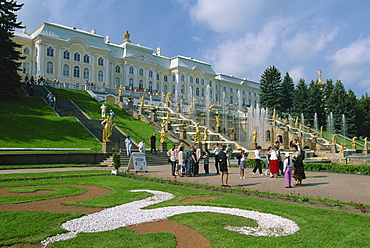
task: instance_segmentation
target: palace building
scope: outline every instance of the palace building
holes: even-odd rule
[[[241,104],[245,106],[255,106],[259,101],[260,83],[215,72],[210,64],[197,60],[179,55],[172,58],[165,57],[161,53],[161,49],[157,48],[155,52],[151,49],[138,44],[131,43],[130,34],[126,31],[122,44],[111,44],[109,36],[104,37],[97,34],[95,30],[89,32],[57,24],[45,22],[29,34],[25,29],[23,33],[15,32],[14,41],[22,46],[22,69],[20,73],[23,78],[27,75],[36,77],[40,76],[48,79],[71,84],[87,84],[110,89],[117,89],[121,86],[127,90],[134,90],[150,92],[173,93],[187,97],[192,95],[197,98],[204,97],[207,92],[212,100],[218,102],[227,102],[231,104]]]

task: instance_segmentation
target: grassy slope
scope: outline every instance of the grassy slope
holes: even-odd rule
[[[69,184],[78,184],[102,186],[112,190],[109,195],[69,203],[67,204],[101,207],[110,207],[145,198],[151,195],[145,192],[139,193],[128,192],[132,189],[151,189],[169,192],[175,195],[174,199],[156,205],[150,208],[157,208],[166,206],[189,205],[203,205],[247,209],[278,215],[295,221],[301,229],[295,234],[283,237],[258,237],[242,235],[222,228],[227,225],[238,225],[255,226],[255,222],[248,219],[212,213],[192,213],[175,216],[169,218],[192,228],[198,231],[211,241],[212,247],[366,247],[370,246],[370,216],[315,208],[271,201],[243,196],[237,196],[160,184],[133,180],[121,177],[101,176],[80,178],[77,182],[75,178],[55,179],[32,181],[21,181],[3,182],[1,187],[12,187],[26,185],[42,185],[35,187],[41,189],[46,185]],[[8,245],[18,242],[36,243],[48,236],[63,232],[58,226],[67,219],[76,218],[76,214],[64,213],[34,212],[30,211],[18,213],[0,212],[0,245]],[[126,228],[121,228],[106,232],[86,234],[79,234],[76,238],[55,243],[54,247],[127,247],[128,241],[131,247],[174,247],[175,243],[171,235],[162,233],[138,235]],[[180,201],[187,198],[202,196],[219,196],[217,199],[193,203],[181,203]],[[45,218],[46,222],[38,221]],[[5,199],[0,198],[0,203]]]

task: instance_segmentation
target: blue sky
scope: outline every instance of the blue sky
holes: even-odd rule
[[[317,70],[322,69],[323,79],[341,80],[347,90],[352,89],[358,97],[370,91],[370,1],[366,0],[163,0],[19,0],[18,3],[26,3],[18,13],[18,20],[23,22],[29,33],[44,21],[56,23],[88,31],[96,29],[99,36],[111,35],[111,43],[121,44],[125,30],[130,31],[132,43],[139,43],[154,50],[161,46],[163,56],[170,57],[178,55],[195,58],[211,64],[217,73],[223,73],[256,81],[260,81],[260,76],[268,66],[274,65],[280,70],[283,77],[287,71],[297,83],[301,77],[308,83],[318,77]]]

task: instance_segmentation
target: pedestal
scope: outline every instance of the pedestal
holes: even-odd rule
[[[157,122],[157,115],[155,114],[154,113],[151,117],[151,123],[153,123]]]
[[[331,146],[331,153],[336,153],[337,152],[336,147],[335,143],[334,145],[333,143]]]
[[[103,153],[112,153],[113,151],[113,142],[111,141],[107,141],[109,142],[103,142],[102,145],[102,149]]]
[[[182,140],[186,140],[187,138],[186,130],[181,130],[183,131],[180,131],[179,135],[179,139]]]
[[[128,101],[128,104],[127,104],[129,108],[133,108],[134,106],[134,102],[132,101]]]
[[[179,106],[176,107],[176,112],[179,113],[181,112],[181,107]]]
[[[166,107],[170,107],[170,102],[165,102],[164,105]]]
[[[165,142],[162,143],[161,141],[159,144],[159,148],[160,152],[167,152],[168,151],[167,148],[167,143]]]
[[[257,147],[257,143],[252,143],[252,149],[256,149]]]
[[[221,128],[218,126],[219,127],[215,127],[215,132],[220,133],[221,132]]]
[[[205,119],[203,117],[200,121],[200,125],[202,126],[205,126]]]
[[[235,133],[231,133],[230,136],[230,141],[235,141],[236,139],[236,133],[234,132]]]
[[[140,107],[139,110],[138,114],[141,115],[143,115],[143,108]]]
[[[365,154],[369,154],[369,151],[367,146],[365,146],[363,152]]]

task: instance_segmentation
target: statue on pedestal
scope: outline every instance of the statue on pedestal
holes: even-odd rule
[[[215,115],[216,121],[216,127],[215,125],[216,129],[220,127],[220,117],[218,114],[216,117]]]
[[[208,139],[208,131],[209,133],[207,126],[204,130],[203,144],[204,142],[205,144]]]
[[[252,134],[253,139],[253,143],[256,144],[257,142],[257,135],[258,137],[256,130],[254,130]]]
[[[103,142],[107,142],[110,141],[109,138],[112,134],[112,131],[113,123],[109,116],[108,117],[101,122],[101,123],[104,127],[102,133],[102,140]]]
[[[355,135],[352,139],[352,149],[356,149],[356,145],[355,141],[357,138]]]
[[[200,139],[200,129],[199,127],[200,123],[199,122],[195,124],[195,130],[196,128],[194,139],[194,143],[199,143]]]

